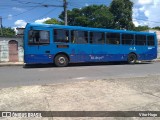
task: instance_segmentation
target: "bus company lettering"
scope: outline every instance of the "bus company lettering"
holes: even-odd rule
[[[154,47],[148,47],[148,49],[152,49],[156,47]]]
[[[91,60],[100,60],[104,59],[104,56],[94,56],[90,55]]]
[[[136,51],[136,48],[134,46],[133,48],[131,47],[128,49],[131,50]]]

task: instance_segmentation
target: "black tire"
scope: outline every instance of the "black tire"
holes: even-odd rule
[[[128,59],[127,60],[129,64],[135,64],[137,60],[137,56],[134,54],[132,53],[128,55]]]
[[[69,61],[66,55],[60,54],[56,56],[54,60],[55,65],[58,67],[64,67],[68,65]]]

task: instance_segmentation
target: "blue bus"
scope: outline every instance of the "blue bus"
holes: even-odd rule
[[[157,58],[157,39],[155,33],[143,32],[139,32],[123,30],[108,29],[94,28],[75,26],[66,26],[62,25],[46,24],[28,23],[25,28],[24,35],[24,61],[26,64],[53,63],[58,67],[62,67],[66,66],[70,63],[91,62],[99,62],[122,61],[126,61],[130,64],[134,64],[137,60],[141,61],[146,60],[152,60]]]

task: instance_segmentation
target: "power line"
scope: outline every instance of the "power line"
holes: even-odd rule
[[[12,17],[15,17],[23,14],[33,10],[34,9],[38,8],[38,6],[37,6],[35,7],[34,7],[26,11],[22,12],[18,14],[12,15]],[[8,17],[3,17],[3,19],[7,19],[9,17],[7,16]]]
[[[51,5],[47,4],[43,4],[40,6],[47,7],[63,7],[63,5]]]
[[[18,2],[18,4],[16,4],[16,7],[19,5],[21,7],[35,7],[39,5],[39,7],[64,7],[61,5],[57,5],[45,4],[43,3],[47,3],[45,2],[49,0],[43,0],[45,1],[38,3],[40,2],[33,2],[27,1],[15,0],[11,0],[14,1]],[[14,4],[10,5],[6,4],[8,5],[2,4],[4,5],[1,4],[0,6],[1,6],[5,7],[3,6],[10,7],[15,6]]]
[[[63,21],[66,21],[65,23],[67,23],[67,16],[67,12],[66,13],[67,9],[67,7],[71,8],[71,6],[78,8],[80,8],[80,4],[86,3],[89,4],[94,3],[94,4],[98,3],[105,4],[102,2],[90,2],[92,1],[88,2],[77,1],[71,2],[67,2],[67,0],[58,0],[58,2],[63,2],[63,5],[58,5],[48,4],[44,4],[48,1],[50,0],[45,0],[42,2],[36,2],[24,0],[25,1],[21,0],[11,0],[19,3],[17,4],[19,5],[16,5],[17,8],[17,6],[23,7],[30,7],[32,8],[28,10],[20,13],[18,14],[13,15],[12,17],[15,17],[26,13],[35,9],[42,7],[47,7],[45,8],[54,7],[62,7],[64,8],[64,12],[65,12],[65,18],[64,16],[65,20]],[[143,21],[155,23],[160,23],[159,21],[152,21],[144,19],[135,18],[132,20]],[[0,6],[4,7],[2,8],[9,7],[13,6],[15,5],[4,5],[6,4],[2,5],[2,3]],[[9,17],[3,17],[3,19],[7,19]],[[51,13],[51,10],[50,11],[45,14],[47,14]],[[156,3],[156,4],[160,4],[160,3]],[[108,2],[104,3],[107,4],[107,3]],[[56,9],[51,9],[53,10],[54,10]],[[44,16],[43,14],[42,16]],[[57,0],[56,1],[57,3]]]
[[[53,8],[55,9],[52,9],[43,15],[31,20],[32,21],[34,21],[38,19],[42,18],[47,15],[53,12],[53,10],[57,9],[58,8]]]
[[[39,7],[38,5],[36,6],[32,6],[32,8],[26,11],[22,12],[18,14],[12,15],[12,17],[15,17],[23,14],[33,10]],[[16,1],[20,2],[20,0],[13,0],[11,1]],[[3,17],[3,19],[7,19],[9,17]],[[41,3],[41,4],[45,2],[45,0],[42,2]]]
[[[24,4],[39,4],[39,5],[44,3],[45,1],[46,3],[46,0],[40,3],[27,1],[17,0],[11,0],[13,1],[17,1],[17,3]]]
[[[33,10],[39,7],[63,7],[63,5],[54,5],[46,4],[42,4],[46,1],[44,0],[44,1],[40,3],[30,2],[24,3],[27,4],[32,3],[37,4],[39,5],[33,6],[25,6],[28,7],[32,7],[32,8],[26,11],[22,12],[18,14],[12,15],[12,17],[15,17],[23,14]],[[7,19],[9,17],[7,16],[8,17],[3,17],[3,19]],[[13,0],[16,1],[20,2],[20,0]],[[23,2],[25,2],[24,0]],[[22,6],[21,5],[21,7],[22,7]],[[24,7],[24,6],[23,5],[23,7]]]
[[[16,5],[16,7],[24,7],[22,8],[27,7],[37,7],[39,5],[33,5],[35,6],[31,5],[33,6],[23,5]],[[12,5],[0,5],[0,8],[2,8],[15,7]],[[40,6],[38,7],[42,7],[44,6]],[[1,6],[2,6],[3,7],[1,7]]]

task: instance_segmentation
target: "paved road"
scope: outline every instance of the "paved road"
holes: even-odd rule
[[[21,66],[10,66],[0,67],[0,88],[9,87],[21,86],[34,85],[42,85],[56,83],[60,83],[76,81],[87,80],[93,80],[111,78],[123,78],[141,76],[156,75],[160,75],[160,62],[155,62],[157,63],[147,63],[131,65],[123,64],[112,64],[84,65],[72,65],[68,67],[59,68],[52,66],[51,68],[49,65],[37,66],[33,66],[25,68]]]

